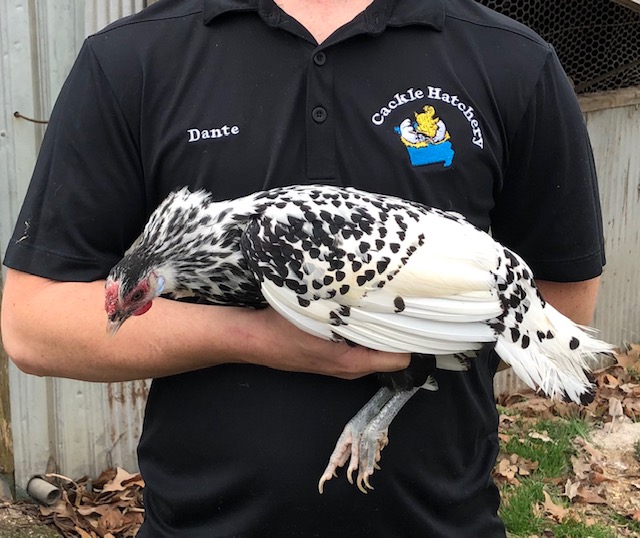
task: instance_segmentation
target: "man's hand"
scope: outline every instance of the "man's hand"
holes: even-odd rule
[[[396,371],[406,368],[410,361],[410,354],[385,353],[358,346],[353,347],[346,344],[327,341],[308,334],[299,329],[271,308],[254,312],[257,322],[249,326],[245,336],[249,341],[249,349],[247,355],[255,363],[283,370],[322,374],[348,379],[354,379],[371,373]],[[253,338],[255,347],[251,350]]]

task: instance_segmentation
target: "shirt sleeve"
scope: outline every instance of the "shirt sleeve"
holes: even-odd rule
[[[492,214],[492,233],[495,238],[522,256],[531,266],[537,279],[557,281],[582,281],[600,275],[605,262],[601,211],[593,156],[585,123],[570,81],[564,72],[554,50],[550,47],[548,56],[527,107],[510,144],[507,170]]]
[[[68,78],[62,88],[49,122],[31,182],[3,263],[9,267],[47,278],[66,281],[89,281],[104,278],[142,229],[146,216],[143,173],[136,131],[132,126],[131,117],[124,114],[118,100],[88,40],[84,44]]]

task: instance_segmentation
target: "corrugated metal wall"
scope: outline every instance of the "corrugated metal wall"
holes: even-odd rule
[[[1,0],[0,5],[0,101],[3,105],[0,116],[0,250],[4,251],[29,180],[44,127],[15,117],[14,111],[36,118],[47,118],[58,91],[84,38],[114,20],[142,8],[144,0],[57,0],[53,3],[22,0]],[[75,477],[85,474],[95,475],[108,466],[118,464],[130,469],[136,468],[135,448],[141,431],[143,409],[149,385],[147,381],[119,384],[94,384],[67,380],[43,379],[24,375],[12,366],[10,371],[12,415],[17,483],[23,485],[30,476],[44,470],[51,456],[64,474]],[[599,300],[596,323],[604,338],[615,342],[640,340],[640,272],[636,267],[640,260],[640,158],[637,151],[640,144],[640,109],[633,105],[587,112],[587,121],[593,144],[600,178],[609,260]],[[507,372],[496,379],[496,391],[516,390],[520,384]]]
[[[146,5],[150,5],[154,0],[92,0],[84,2],[84,35],[90,35],[103,28],[112,22],[126,16],[137,12],[144,8]]]
[[[593,149],[598,173],[603,214],[607,264],[602,278],[596,313],[593,325],[599,329],[601,338],[618,345],[623,342],[640,342],[640,104],[588,111],[585,115]],[[509,369],[496,376],[495,387],[497,394],[515,392],[525,387]],[[584,108],[590,108],[588,97],[581,100]]]
[[[631,106],[587,113],[587,124],[596,153],[598,170],[600,179],[608,261],[602,285],[595,321],[595,325],[601,329],[605,337],[616,343],[640,341],[640,105]]]
[[[14,111],[34,119],[46,119],[49,115],[57,94],[73,63],[84,38],[117,19],[140,10],[151,1],[139,0],[58,0],[54,2],[19,0],[1,0],[0,5],[0,158],[0,251],[4,252],[28,184],[45,126],[14,116]],[[140,434],[144,404],[148,388],[148,381],[118,384],[95,384],[59,379],[45,379],[24,375],[10,364],[12,423],[16,464],[16,482],[24,487],[30,475],[44,471],[51,457],[58,464],[61,471],[70,476],[95,475],[113,463],[132,469],[136,467],[135,449]]]

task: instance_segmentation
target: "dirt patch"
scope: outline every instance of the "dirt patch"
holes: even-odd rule
[[[592,445],[601,452],[598,459],[606,479],[602,482],[603,491],[610,507],[618,513],[640,518],[640,463],[636,455],[635,445],[640,439],[640,423],[626,420],[622,422],[604,424],[604,428],[592,432],[591,439]]]
[[[62,535],[54,528],[41,524],[30,512],[38,509],[34,504],[4,503],[0,505],[0,537],[5,538],[60,538]]]

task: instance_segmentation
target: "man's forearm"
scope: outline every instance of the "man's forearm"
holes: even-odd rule
[[[600,280],[601,278],[597,277],[589,280],[578,282],[556,282],[540,280],[535,281],[544,299],[548,302],[556,309],[571,319],[576,323],[582,325],[588,325],[592,322],[595,309]]]
[[[106,315],[103,310],[104,298],[104,286],[102,282],[82,283],[64,283],[48,281],[9,270],[3,298],[3,340],[8,353],[20,368],[31,374],[68,377],[94,381],[120,381],[173,374],[196,369],[231,360],[231,345],[235,345],[234,354],[238,354],[238,347],[243,340],[241,334],[238,341],[219,338],[217,353],[212,353],[211,342],[221,333],[240,332],[243,328],[233,325],[238,321],[231,309],[222,316],[217,316],[205,306],[160,299],[154,302],[154,306],[146,315],[130,320],[115,337],[108,336],[106,330]],[[223,347],[223,342],[229,342],[229,350]]]
[[[112,382],[170,375],[221,364],[246,362],[286,370],[325,374],[346,378],[353,378],[377,371],[392,371],[405,367],[409,361],[408,354],[389,354],[328,342],[302,332],[271,309],[257,311],[244,308],[192,304],[158,298],[149,312],[129,320],[114,337],[107,336],[107,317],[104,311],[104,283],[57,282],[10,270],[7,275],[2,308],[2,329],[6,351],[21,370],[34,375],[64,377],[91,381]]]

